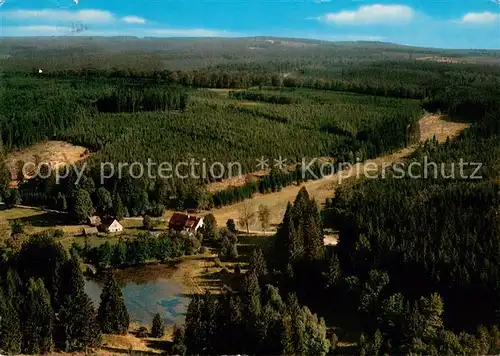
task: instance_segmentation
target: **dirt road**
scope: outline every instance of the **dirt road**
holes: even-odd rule
[[[375,165],[379,169],[384,164],[392,164],[402,160],[416,149],[418,145],[414,145],[400,150],[392,154],[365,161],[357,164],[348,169],[332,175],[327,176],[321,179],[307,182],[299,186],[294,185],[283,188],[280,192],[262,195],[257,193],[253,198],[246,201],[212,210],[212,212],[219,224],[223,224],[230,218],[238,220],[240,212],[245,204],[251,203],[252,209],[257,210],[259,205],[266,205],[270,208],[271,214],[271,227],[281,222],[287,203],[294,200],[297,194],[302,187],[306,188],[311,196],[315,198],[317,202],[323,204],[327,198],[331,198],[334,192],[334,188],[350,177],[357,176],[366,169],[373,170]],[[469,126],[463,123],[456,123],[443,120],[437,115],[426,115],[420,121],[421,143],[435,136],[437,140],[441,142],[445,141],[447,137],[454,138],[463,130]],[[255,221],[251,228],[253,230],[259,230],[258,221]]]

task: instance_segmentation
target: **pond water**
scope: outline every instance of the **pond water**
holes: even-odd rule
[[[150,280],[145,280],[144,277],[140,278],[121,277],[117,275],[117,279],[121,286],[125,303],[130,316],[131,322],[136,322],[140,324],[151,325],[153,318],[157,312],[161,315],[166,325],[179,324],[184,323],[185,315],[190,299],[183,294],[183,286],[164,277],[155,277],[153,272]],[[91,279],[86,279],[85,284],[85,290],[94,303],[99,304],[103,283],[99,281]]]

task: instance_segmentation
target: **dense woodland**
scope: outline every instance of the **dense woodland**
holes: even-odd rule
[[[92,78],[55,79],[36,76],[5,78],[6,100],[2,102],[0,124],[5,147],[10,150],[24,147],[44,139],[59,139],[87,147],[92,154],[85,162],[85,173],[78,186],[74,186],[76,171],[57,185],[54,178],[23,180],[20,168],[18,173],[21,199],[24,203],[72,212],[81,211],[107,212],[114,216],[161,215],[164,209],[205,209],[237,202],[257,192],[270,192],[311,177],[302,177],[300,166],[292,167],[307,157],[331,157],[339,162],[354,162],[354,157],[371,158],[404,146],[418,138],[417,120],[421,113],[418,101],[412,100],[295,88],[263,87],[244,92],[220,93],[147,80]],[[197,161],[196,173],[203,179],[187,178],[134,178],[136,171],[125,170],[101,183],[101,163],[120,164],[138,162],[145,166],[149,160],[157,167],[165,161],[174,167],[179,162]],[[204,184],[228,176],[231,165],[239,168],[232,175],[258,170],[256,159],[264,156],[270,159],[284,157],[293,170],[273,172],[254,184],[212,194],[205,193]],[[89,201],[87,194],[92,202],[92,207],[81,207],[80,203]],[[202,176],[201,162],[205,162],[206,175]],[[221,162],[225,170],[216,165],[211,169],[213,162]],[[191,172],[185,169],[181,175]]]
[[[50,354],[55,350],[71,352],[78,351],[90,352],[101,345],[101,332],[123,334],[128,330],[129,318],[120,288],[112,274],[107,276],[101,297],[99,308],[95,308],[94,304],[84,291],[84,280],[80,259],[75,253],[69,255],[63,248],[50,234],[44,233],[32,236],[18,251],[7,255],[2,248],[0,300],[0,349],[11,354]]]
[[[208,195],[200,181],[120,178],[114,177],[101,186],[95,171],[100,161],[174,160],[209,157],[226,162],[241,160],[244,173],[255,170],[255,157],[287,156],[294,165],[303,157],[323,156],[345,162],[374,157],[414,142],[419,136],[416,123],[423,110],[447,114],[450,119],[473,123],[455,140],[441,143],[431,140],[420,146],[405,164],[435,162],[437,166],[426,179],[397,178],[395,167],[388,170],[385,179],[366,179],[343,184],[327,202],[315,202],[303,188],[288,207],[270,248],[252,252],[248,272],[242,273],[239,289],[218,295],[195,296],[188,308],[185,325],[175,328],[172,354],[257,354],[322,355],[340,353],[337,332],[354,327],[355,345],[347,353],[363,355],[411,355],[498,354],[500,350],[499,314],[500,286],[499,172],[500,146],[499,67],[488,65],[429,63],[410,60],[379,61],[378,54],[366,62],[357,59],[355,67],[324,57],[304,65],[306,54],[279,69],[279,57],[265,62],[230,61],[193,69],[168,70],[148,67],[129,70],[105,68],[69,68],[39,76],[26,66],[27,58],[4,78],[6,100],[1,101],[0,124],[5,152],[46,139],[59,138],[91,149],[90,168],[76,187],[74,174],[57,186],[53,178],[21,181],[19,191],[8,189],[9,175],[5,166],[0,167],[0,195],[9,204],[20,201],[66,210],[80,222],[95,213],[119,217],[129,215],[162,215],[164,209],[210,208],[241,200],[255,193],[275,191],[287,185],[302,183],[296,166],[284,171],[274,170],[257,182]],[[36,235],[17,250],[3,250],[1,263],[0,324],[0,348],[16,353],[40,353],[54,350],[84,350],[98,346],[100,333],[124,333],[129,321],[116,280],[108,277],[99,309],[94,309],[83,291],[79,258],[101,269],[168,260],[198,251],[201,244],[213,243],[216,223],[197,237],[185,238],[175,234],[145,235],[98,247],[74,245],[69,256],[49,235]],[[482,163],[477,179],[449,176],[460,161]],[[235,235],[224,230],[216,245],[228,259],[237,255]],[[325,227],[339,230],[339,245],[326,247],[323,243]],[[229,93],[206,90],[198,87],[246,89]],[[124,87],[136,84],[149,88],[142,93]],[[110,102],[107,110],[99,109],[99,100]],[[469,175],[476,169],[468,164],[463,171]]]
[[[260,283],[259,299],[268,309],[264,312],[260,304],[252,306],[253,316],[245,325],[256,323],[255,327],[240,332],[235,317],[243,312],[237,301],[250,293],[245,288],[217,314],[228,315],[222,325],[236,325],[230,330],[237,330],[236,340],[261,339],[266,347],[258,353],[309,354],[312,347],[324,346],[325,350],[314,349],[317,354],[336,353],[337,335],[329,333],[313,339],[321,344],[311,343],[308,333],[302,332],[303,352],[298,351],[287,331],[287,304],[281,309],[274,305],[283,305],[279,296],[297,293],[299,300],[321,315],[342,315],[344,319],[356,318],[362,332],[355,351],[361,355],[394,354],[496,354],[500,349],[498,322],[499,298],[498,278],[499,272],[498,187],[499,131],[498,88],[487,82],[481,86],[458,84],[453,88],[445,88],[423,101],[422,106],[431,111],[447,113],[452,119],[474,122],[456,141],[439,144],[431,139],[417,150],[407,163],[418,162],[434,162],[438,165],[429,169],[429,179],[397,179],[396,170],[389,169],[386,179],[366,179],[342,186],[327,203],[321,220],[316,202],[310,200],[305,190],[301,191],[293,204],[289,205],[276,236],[275,246],[264,254],[256,253],[252,258],[249,279],[256,278]],[[178,349],[196,353],[199,347],[192,335],[215,335],[221,322],[207,322],[202,312],[222,307],[224,297],[212,297],[213,303],[199,302],[205,307],[199,312],[193,304],[187,314],[195,320],[177,332]],[[226,352],[227,342],[215,345],[217,339],[210,339],[203,344],[208,348],[230,353],[252,352],[250,348],[241,340]],[[322,229],[325,225],[339,230],[339,246],[326,248],[322,244]],[[481,179],[469,179],[476,166],[465,165],[463,177],[459,175],[459,161],[483,164],[477,174]],[[272,289],[273,297],[268,297],[267,287]],[[452,177],[453,163],[457,175]],[[279,292],[273,289],[269,284],[279,287]],[[273,343],[266,338],[273,334]]]

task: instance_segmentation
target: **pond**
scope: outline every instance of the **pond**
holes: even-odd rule
[[[184,323],[185,315],[190,299],[183,294],[183,286],[170,280],[164,276],[159,276],[147,267],[140,267],[139,269],[129,270],[125,273],[121,272],[115,275],[116,279],[121,285],[125,303],[129,313],[131,321],[145,325],[151,325],[153,318],[157,312],[161,315],[166,325],[179,324]],[[85,286],[85,291],[97,306],[100,302],[100,298],[103,282],[91,279],[86,279]],[[149,275],[149,279],[144,277]]]

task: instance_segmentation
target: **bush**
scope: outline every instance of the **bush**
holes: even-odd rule
[[[220,257],[226,259],[234,259],[238,258],[238,254],[236,242],[230,236],[228,237],[224,237],[223,241],[222,242],[222,248],[220,253]],[[230,235],[234,236],[236,235],[232,234]]]
[[[151,215],[155,217],[162,217],[165,211],[165,209],[164,205],[160,204],[156,204],[152,207],[151,211]]]
[[[158,224],[159,223],[148,215],[145,215],[143,218],[143,227],[148,230],[153,230]]]
[[[60,238],[64,237],[65,233],[63,230],[59,229],[58,229],[54,231],[53,236],[55,238]]]
[[[221,228],[219,233],[222,244],[223,245],[224,244],[224,240],[226,239],[232,244],[236,244],[238,243],[238,239],[237,235],[233,232],[232,232],[227,228]]]
[[[137,329],[137,337],[143,338],[148,337],[148,331],[147,327],[143,326],[142,326]]]
[[[24,233],[24,225],[22,221],[20,220],[13,220],[10,225],[11,225],[11,230],[13,235],[21,234]]]
[[[192,255],[196,254],[200,250],[201,244],[199,240],[194,236],[189,236],[186,241],[185,254],[188,255]]]

